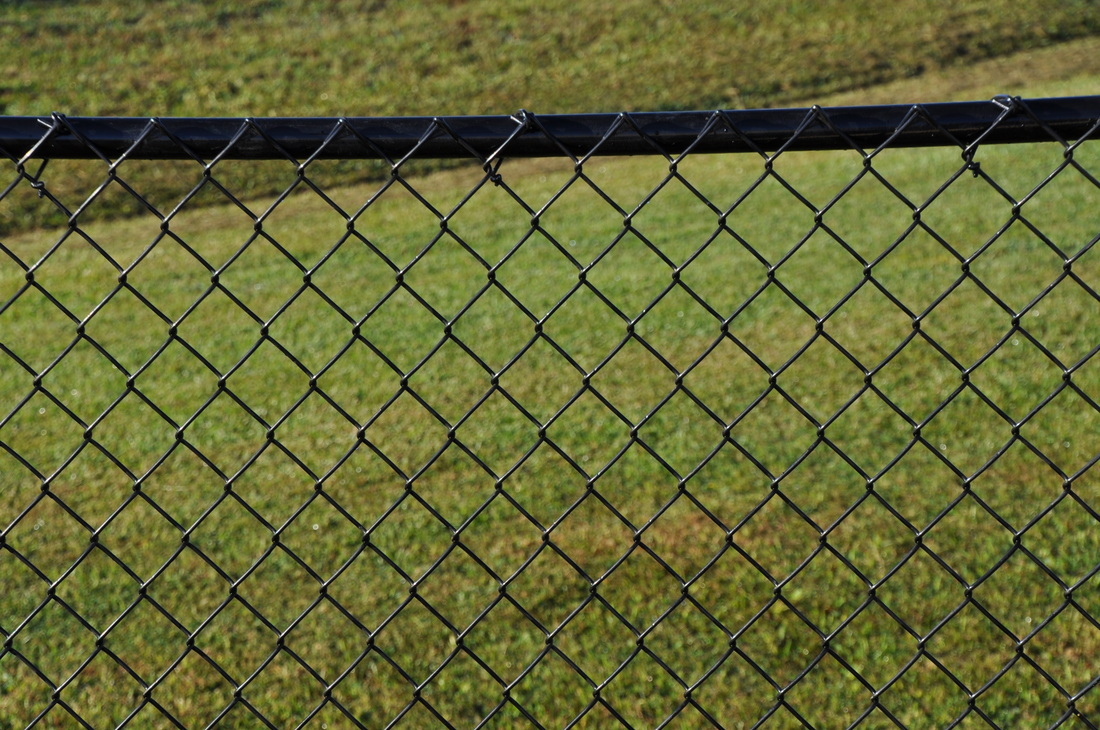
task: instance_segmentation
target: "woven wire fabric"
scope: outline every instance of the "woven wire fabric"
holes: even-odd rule
[[[625,159],[600,155],[606,139],[645,133],[624,113],[588,151],[526,161],[500,154],[444,165],[416,153],[392,160],[340,121],[326,141],[356,139],[367,159],[353,173],[324,157],[234,161],[232,151],[265,133],[246,119],[220,155],[205,160],[180,143],[177,162],[108,158],[87,141],[91,160],[8,158],[0,195],[0,727],[931,727],[1093,727],[1100,722],[1100,470],[1100,271],[1097,143],[1048,133],[1033,144],[799,151],[762,149],[735,155],[653,152]],[[829,110],[813,109],[795,134],[833,129]],[[515,133],[551,135],[534,113],[515,116]],[[444,120],[426,121],[423,141],[456,134]],[[81,132],[57,114],[43,136]],[[717,111],[699,137],[737,124]],[[1031,113],[1018,99],[993,123]],[[900,127],[930,121],[916,106]],[[143,135],[169,134],[154,120]]]

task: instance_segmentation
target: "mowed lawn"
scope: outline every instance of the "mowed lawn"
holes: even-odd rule
[[[0,726],[24,727],[44,712],[43,726],[130,726],[255,727],[263,715],[276,727],[429,726],[443,719],[456,726],[613,725],[655,726],[674,714],[680,726],[842,727],[942,726],[967,713],[1002,726],[1050,726],[1072,709],[1100,723],[1096,682],[1100,484],[1094,464],[1100,451],[1100,257],[1095,248],[1100,148],[1088,141],[1067,158],[1056,143],[980,149],[971,169],[956,149],[883,150],[868,168],[859,152],[780,154],[768,170],[760,156],[689,156],[672,167],[663,157],[588,160],[505,161],[493,181],[477,166],[419,175],[414,160],[397,179],[349,187],[326,187],[324,162],[306,172],[327,197],[303,182],[282,198],[224,202],[211,182],[176,214],[43,228],[5,237],[0,276],[0,568],[7,586],[0,599]],[[229,190],[258,169],[277,174],[280,163],[225,163],[212,176]],[[153,202],[166,215],[203,176],[197,164],[178,164],[175,195]],[[90,208],[129,194],[113,183]]]

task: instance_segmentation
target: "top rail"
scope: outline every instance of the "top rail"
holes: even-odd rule
[[[289,118],[157,118],[67,117],[58,113],[43,117],[0,117],[0,152],[16,161],[47,158],[160,159],[313,159],[368,158],[398,161],[405,158],[516,157],[665,154],[798,150],[875,149],[887,143],[894,147],[969,146],[979,143],[1017,143],[1054,140],[1074,141],[1090,134],[1100,121],[1100,96],[1024,100],[1000,96],[988,101],[820,108],[537,115],[524,111],[508,116]]]

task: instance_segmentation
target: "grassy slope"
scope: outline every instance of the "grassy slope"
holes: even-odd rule
[[[60,9],[52,3],[28,2],[0,4],[0,45],[17,50],[0,63],[5,85],[0,111],[17,115],[45,113],[186,116],[374,115],[508,113],[522,106],[540,112],[585,111],[705,107],[759,107],[866,86],[946,68],[963,71],[976,61],[1100,32],[1100,17],[1089,2],[1022,1],[933,4],[904,0],[882,14],[872,2],[786,2],[728,8],[701,1],[659,3],[631,0],[606,5],[602,12],[576,14],[574,2],[525,0],[505,5],[491,1],[373,3],[371,10],[343,2],[250,2],[228,9],[219,3],[115,3],[98,0]]]
[[[271,335],[306,366],[347,419],[314,393],[288,415],[310,380],[269,341],[237,367],[259,330],[217,291],[180,324],[181,337],[145,369],[144,362],[166,341],[168,325],[122,290],[90,320],[86,331],[117,363],[81,340],[56,367],[50,363],[73,339],[73,324],[31,292],[0,316],[0,338],[43,376],[43,383],[120,461],[112,464],[90,443],[50,483],[50,491],[88,523],[83,526],[40,489],[42,480],[5,456],[3,522],[38,501],[5,536],[54,580],[70,568],[102,524],[101,544],[151,583],[151,597],[182,622],[176,627],[148,600],[131,607],[138,584],[98,548],[77,564],[56,592],[99,633],[118,620],[106,644],[149,683],[180,656],[186,633],[200,628],[195,644],[227,669],[229,681],[191,652],[153,695],[191,724],[212,718],[309,603],[319,583],[359,556],[288,635],[287,645],[321,674],[315,682],[284,652],[243,693],[264,713],[301,719],[362,649],[365,636],[335,603],[373,629],[408,595],[408,582],[385,566],[375,547],[420,584],[420,596],[461,630],[498,596],[498,581],[451,546],[451,528],[504,579],[538,553],[507,590],[542,626],[501,602],[463,645],[509,682],[545,648],[545,635],[586,599],[589,584],[541,542],[541,531],[519,509],[553,531],[553,542],[594,579],[631,550],[631,530],[591,497],[563,517],[587,481],[544,445],[510,476],[486,509],[496,481],[453,445],[403,495],[404,479],[363,448],[343,462],[357,430],[400,385],[400,375],[359,343],[329,367],[352,327],[308,292],[272,322]],[[727,638],[769,602],[774,584],[750,566],[747,555],[787,585],[738,646],[785,685],[820,651],[820,638],[791,611],[795,608],[828,634],[867,599],[866,580],[879,581],[915,546],[908,520],[957,576],[972,583],[1012,549],[1012,536],[932,453],[941,448],[969,476],[1012,434],[1006,422],[968,393],[924,428],[926,439],[876,484],[897,515],[866,494],[863,480],[822,444],[781,482],[781,493],[822,528],[837,522],[828,540],[864,577],[822,552],[795,575],[795,567],[817,549],[819,531],[768,491],[770,478],[728,444],[687,482],[687,492],[645,530],[642,544],[693,584],[691,594],[725,629],[683,604],[645,640],[648,648],[689,684],[722,657]],[[542,341],[500,376],[507,392],[547,429],[551,441],[595,476],[598,492],[639,528],[676,494],[676,481],[638,444],[603,472],[630,428],[588,395],[555,418],[583,377]],[[960,582],[919,550],[879,589],[880,599],[836,637],[833,650],[881,688],[917,653],[916,640],[889,617],[885,606],[924,635],[965,599]],[[719,336],[714,318],[677,289],[639,322],[638,332],[681,372],[689,391],[726,423],[768,385],[766,373]],[[943,662],[974,691],[1013,656],[1011,643],[972,603],[929,641],[930,652],[883,695],[883,706],[906,723],[944,725],[966,708],[965,696],[931,662]],[[450,342],[419,369],[416,358],[439,342],[442,326],[399,293],[362,331],[408,378],[413,391],[454,425],[489,387],[489,373]],[[1021,529],[1062,492],[1059,473],[1019,444],[974,480],[974,493]],[[1016,420],[1060,385],[1060,369],[1018,336],[974,372],[975,385]],[[975,592],[981,607],[1020,636],[1061,605],[1060,587],[1019,552]],[[875,385],[919,423],[960,383],[958,370],[918,339],[875,375]],[[84,443],[82,428],[40,391],[0,428],[0,437],[48,476]],[[1096,563],[1095,522],[1067,498],[1026,532],[1021,543],[1065,582],[1082,579]],[[862,372],[819,340],[777,379],[815,420],[826,420],[862,388]],[[863,398],[828,426],[828,436],[872,476],[909,442],[910,425],[875,398]],[[1062,285],[1024,317],[1026,330],[1070,367],[1086,356],[1098,338],[1096,302]],[[974,265],[978,278],[1018,309],[1059,274],[1061,264],[1027,235],[1012,235]],[[721,426],[681,394],[640,428],[641,441],[683,475],[721,440]],[[15,647],[60,683],[94,652],[94,634],[53,601],[16,635]],[[673,373],[631,342],[592,378],[597,391],[635,424],[675,385]],[[966,365],[1011,323],[969,285],[929,313],[924,331]],[[775,477],[814,441],[815,426],[774,394],[732,435]],[[965,174],[924,217],[936,233],[970,250],[1007,218],[1009,207],[980,180]],[[876,266],[876,276],[917,313],[959,276],[958,262],[920,235]],[[830,319],[826,331],[870,368],[912,332],[908,320],[868,290]],[[906,207],[874,185],[853,192],[823,220],[868,259],[880,254],[909,221]],[[500,475],[537,439],[537,427],[497,395],[455,430],[459,442]],[[731,329],[774,369],[813,336],[813,322],[772,289],[744,311]],[[598,591],[640,631],[677,600],[680,584],[636,548]],[[594,602],[563,627],[554,644],[598,683],[629,655],[633,634]],[[81,319],[117,287],[117,272],[73,239],[38,270],[38,280]],[[220,278],[261,319],[272,317],[301,284],[301,272],[260,239]],[[624,336],[623,321],[582,291],[548,320],[546,333],[588,371]],[[356,320],[390,289],[393,273],[354,239],[315,274],[316,285]],[[406,393],[365,435],[410,476],[446,442],[446,430]],[[860,280],[861,266],[817,236],[781,269],[780,280],[821,313]],[[173,321],[209,286],[209,272],[167,240],[128,280]],[[492,292],[457,321],[454,333],[496,372],[533,334],[530,321]],[[1061,398],[1022,430],[1067,475],[1095,456],[1096,412]],[[356,226],[393,261],[404,266],[440,228],[416,202],[395,187]],[[454,649],[453,636],[416,601],[379,634],[378,645],[421,682]],[[694,695],[726,726],[750,725],[772,706],[776,690],[735,654]],[[578,184],[543,217],[546,230],[585,263],[621,228],[621,218]],[[1073,693],[1093,675],[1086,661],[1100,640],[1072,606],[1029,644],[1028,654]],[[448,318],[485,282],[483,268],[446,239],[408,275],[409,285]],[[637,227],[674,260],[683,260],[714,230],[714,218],[675,185],[637,218]],[[140,684],[100,653],[61,695],[97,726],[119,721],[139,702]],[[723,256],[713,247],[685,270],[684,282],[727,315],[762,282],[760,266],[723,238]],[[517,685],[513,695],[548,726],[562,726],[592,699],[591,685],[552,655]],[[773,261],[813,224],[811,214],[771,184],[730,225]],[[642,653],[603,694],[631,723],[652,726],[674,707],[684,688]],[[264,229],[309,267],[343,234],[344,221],[307,194],[278,208]],[[454,218],[454,231],[493,263],[528,229],[528,214],[488,187]],[[790,705],[817,726],[832,727],[866,707],[869,696],[828,658],[788,693]],[[523,247],[499,278],[538,317],[577,280],[563,256],[544,243]],[[1022,662],[978,700],[998,724],[1049,725],[1065,704]],[[395,715],[410,698],[410,685],[373,653],[343,681],[334,696],[370,727]],[[592,282],[632,316],[669,281],[653,255],[629,241],[592,272]],[[425,697],[457,725],[483,717],[499,684],[461,650],[425,691]],[[1092,185],[1065,177],[1024,212],[1059,244],[1077,249],[1095,233],[1089,216],[1062,213],[1091,210]],[[249,216],[224,205],[180,216],[170,228],[217,267],[253,232]],[[820,207],[862,168],[853,154],[781,158],[776,169]],[[957,152],[885,154],[875,165],[904,193],[921,202],[959,166]],[[708,158],[685,161],[682,174],[725,207],[762,171],[756,160]],[[982,167],[1018,196],[1059,163],[1057,149],[985,150]],[[665,166],[655,159],[603,162],[587,172],[628,208],[662,180]],[[4,715],[27,719],[49,704],[49,689],[10,653],[0,659]],[[10,587],[0,610],[0,628],[9,631],[44,599],[44,583],[6,550],[0,556]],[[159,234],[159,221],[143,216],[120,224],[88,224],[86,231],[126,266]],[[569,177],[568,166],[551,162],[506,164],[503,179],[531,202],[543,201]],[[442,211],[479,178],[477,170],[457,170],[414,181]],[[140,484],[166,515],[134,495],[133,484],[173,445],[175,428],[145,406],[138,391],[161,409],[212,462],[207,466],[180,447]],[[240,594],[273,623],[267,627],[236,600],[208,619],[282,526],[282,541],[305,565],[278,549],[240,584]],[[7,361],[0,375],[5,413],[32,391],[29,373]],[[4,239],[5,245],[30,262],[45,254],[59,233],[45,230]],[[1094,357],[1075,371],[1075,383],[1096,398],[1100,389]],[[1098,505],[1095,470],[1075,480],[1073,494]],[[23,272],[7,264],[0,278],[5,300],[24,285]],[[1068,86],[1035,86],[1032,93],[1088,93],[1095,76]],[[365,201],[377,185],[331,191],[350,206]],[[938,96],[945,78],[931,75],[935,91],[906,85],[905,100]],[[1099,606],[1094,578],[1075,593],[1086,611]],[[260,421],[217,393],[218,373]],[[302,464],[265,444],[263,421]],[[1096,287],[1095,251],[1077,269]],[[1077,66],[1051,50],[1040,68]],[[1002,75],[993,61],[983,79],[979,96]],[[316,720],[340,727],[341,717],[328,706]],[[194,525],[193,546],[180,550],[180,530]],[[224,725],[250,726],[243,706]],[[130,373],[138,389],[118,402]],[[320,497],[304,467],[325,480]],[[725,547],[723,530],[735,528],[734,549]],[[429,723],[420,707],[409,722]],[[866,727],[890,726],[879,714]]]

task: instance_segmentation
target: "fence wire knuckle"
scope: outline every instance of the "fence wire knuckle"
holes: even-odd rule
[[[366,119],[0,118],[0,467],[0,727],[774,727],[1096,727],[1100,712],[1100,416],[1099,97],[1031,100],[999,95],[987,102],[770,110]]]

